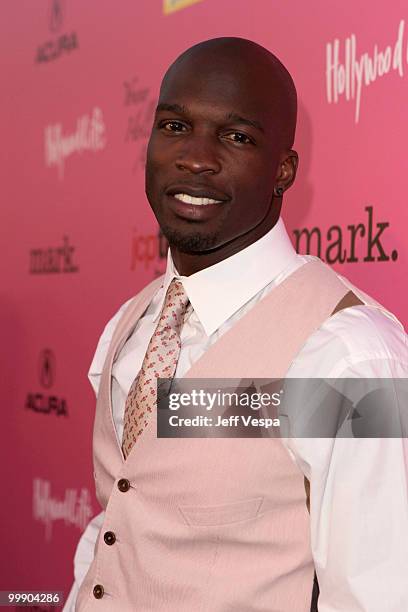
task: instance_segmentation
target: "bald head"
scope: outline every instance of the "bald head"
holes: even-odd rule
[[[279,217],[284,193],[294,183],[298,162],[297,152],[291,149],[294,140],[296,120],[296,91],[290,74],[276,57],[258,44],[242,38],[224,37],[201,42],[182,53],[173,63],[164,75],[146,155],[146,194],[162,230],[170,244],[174,263],[181,274],[190,274],[221,261],[256,241],[273,227]]]
[[[234,90],[242,98],[258,98],[261,113],[265,114],[265,121],[279,137],[282,148],[291,149],[295,136],[297,112],[297,97],[295,85],[289,72],[276,56],[260,45],[250,40],[237,37],[221,37],[200,42],[186,50],[170,65],[162,80],[159,103],[176,79],[185,75],[187,79],[200,78],[201,83],[209,85],[218,78],[222,79],[227,87]]]

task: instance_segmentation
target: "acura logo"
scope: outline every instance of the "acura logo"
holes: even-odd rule
[[[49,22],[49,28],[51,32],[56,32],[60,30],[62,26],[63,20],[63,4],[64,0],[52,0],[51,3]]]
[[[39,380],[41,385],[45,388],[50,388],[53,384],[55,377],[56,364],[55,357],[54,353],[49,349],[45,349],[40,353],[39,362]]]

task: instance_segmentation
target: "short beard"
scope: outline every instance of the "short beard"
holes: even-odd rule
[[[164,225],[161,229],[169,244],[181,252],[185,253],[196,254],[202,252],[206,252],[214,248],[217,242],[218,237],[218,233],[209,234],[205,235],[198,233],[185,234]]]

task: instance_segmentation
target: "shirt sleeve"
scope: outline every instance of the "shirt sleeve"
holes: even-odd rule
[[[74,559],[74,581],[67,599],[64,605],[63,612],[75,612],[75,607],[77,595],[86,574],[93,560],[94,556],[95,545],[104,520],[104,512],[101,512],[90,521],[82,535],[78,543]]]
[[[408,452],[407,438],[293,438],[286,441],[292,456],[310,482],[310,506],[311,546],[320,590],[318,612],[398,612],[408,609]],[[339,375],[343,377],[373,378],[380,377],[408,378],[408,372],[403,353],[400,360],[378,355],[370,359],[354,359]]]

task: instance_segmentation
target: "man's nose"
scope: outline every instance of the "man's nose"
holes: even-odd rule
[[[206,172],[219,173],[221,169],[221,164],[217,154],[216,147],[213,142],[209,137],[200,137],[190,137],[188,143],[184,143],[183,147],[179,152],[176,162],[177,168],[181,170],[188,170],[193,173],[201,173]]]

